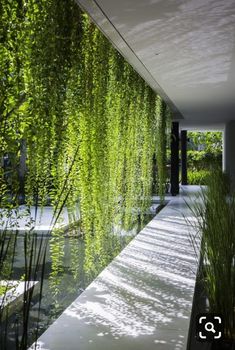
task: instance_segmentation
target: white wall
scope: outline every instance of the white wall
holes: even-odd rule
[[[233,184],[235,185],[235,121],[231,121],[226,124],[223,135],[223,169],[231,178]]]

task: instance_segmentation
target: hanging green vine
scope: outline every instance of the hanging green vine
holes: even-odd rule
[[[167,106],[165,102],[159,97],[161,96],[157,96],[156,101],[157,128],[157,145],[156,154],[158,170],[158,189],[161,202],[163,202],[165,193],[166,191],[166,159],[167,137]]]
[[[157,152],[159,194],[163,200],[166,175],[165,170],[166,154],[167,106],[113,47],[87,16],[78,7],[74,0],[41,0],[15,1],[3,0],[1,4],[2,14],[1,41],[4,45],[0,52],[3,69],[1,73],[1,97],[0,101],[1,117],[5,121],[1,125],[1,135],[2,157],[7,150],[15,154],[21,153],[22,141],[25,146],[27,157],[27,174],[25,184],[25,192],[28,205],[38,204],[43,205],[50,204],[54,206],[54,218],[58,219],[65,204],[71,218],[79,203],[81,223],[81,232],[85,237],[86,253],[85,262],[87,270],[95,273],[109,261],[118,251],[115,247],[117,240],[112,232],[132,229],[143,217],[151,202],[152,182],[152,161],[154,153]],[[2,191],[7,186],[2,179]]]
[[[24,47],[24,14],[23,3],[20,1],[2,0],[0,6],[0,152],[1,162],[4,162],[4,159],[8,159],[8,163],[12,166],[7,168],[7,179],[1,166],[0,173],[1,177],[0,186],[0,205],[8,206],[9,202],[6,197],[11,193],[12,205],[17,205],[18,201],[19,188],[20,184],[18,180],[17,172],[20,159],[21,145],[23,126],[24,106],[25,100],[23,70],[23,62],[25,58]]]

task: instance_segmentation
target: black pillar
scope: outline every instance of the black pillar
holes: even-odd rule
[[[179,123],[177,122],[172,122],[171,137],[171,193],[173,197],[179,193]]]
[[[182,130],[181,133],[181,181],[182,185],[187,185],[187,132],[186,130]]]

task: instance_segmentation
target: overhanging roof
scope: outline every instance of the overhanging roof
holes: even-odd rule
[[[235,100],[234,96],[235,84],[235,0],[148,0],[78,0],[79,4],[86,10],[103,32],[133,66],[144,78],[154,90],[158,92],[169,104],[173,110],[175,119],[182,119],[181,125],[210,125],[214,127],[220,126],[227,121],[235,118]]]

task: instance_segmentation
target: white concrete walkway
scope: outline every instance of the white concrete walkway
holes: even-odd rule
[[[169,203],[131,242],[116,258],[63,313],[45,333],[39,339],[37,349],[50,350],[151,350],[173,350],[186,349],[197,268],[197,261],[189,237],[189,229],[182,215],[191,216],[184,202],[184,196],[196,191],[199,187],[189,186],[184,186],[186,193],[177,197],[173,197]]]

